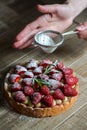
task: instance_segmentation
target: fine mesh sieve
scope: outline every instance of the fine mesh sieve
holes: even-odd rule
[[[57,47],[61,45],[64,41],[64,36],[72,34],[79,33],[76,31],[72,31],[66,32],[62,34],[59,32],[50,30],[46,30],[46,31],[39,32],[35,35],[34,40],[35,38],[35,43],[40,47],[41,47],[43,51],[47,53],[51,53],[55,51]]]

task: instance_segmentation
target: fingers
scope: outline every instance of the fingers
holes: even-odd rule
[[[39,30],[34,30],[32,31],[24,36],[24,37],[19,40],[16,40],[13,45],[14,48],[18,48],[21,49],[30,45],[31,44],[31,40],[37,32]]]
[[[81,24],[75,29],[78,31],[78,36],[79,38],[87,40],[87,22],[85,22]]]
[[[83,22],[85,23],[81,23],[78,27],[77,25],[76,30],[81,31],[83,31],[87,29],[87,22]]]
[[[16,36],[16,40],[13,45],[15,49],[16,48],[19,48],[23,46],[23,47],[27,47],[27,44],[30,45],[28,44],[32,44],[28,41],[30,41],[32,37],[34,37],[35,34],[39,31],[43,29],[43,27],[48,25],[48,20],[50,20],[50,15],[46,14],[42,16],[41,16],[38,18],[33,22],[29,24]],[[26,45],[24,45],[25,43]]]
[[[37,5],[37,9],[42,13],[54,13],[58,5],[56,4],[52,5]]]
[[[16,40],[19,41],[20,40],[30,33],[34,30],[39,28],[47,24],[47,22],[50,18],[50,15],[46,14],[46,15],[41,16],[31,23],[26,26],[16,37]]]
[[[37,28],[38,28],[39,24],[38,25],[38,21],[35,20],[35,21],[29,24],[16,36],[16,40],[19,41],[20,40],[27,35],[33,30]]]
[[[33,37],[32,39],[23,44],[18,48],[21,49],[28,47],[31,47],[33,45],[31,45],[33,41]]]

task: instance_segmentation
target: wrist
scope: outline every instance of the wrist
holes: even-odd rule
[[[78,16],[79,13],[78,12],[76,8],[72,3],[68,3],[68,7],[70,11],[70,16],[72,19],[73,21],[77,15]]]
[[[73,0],[68,0],[68,7],[69,7],[71,12],[72,18],[73,19],[79,15],[87,6],[87,0],[79,0],[81,1]]]

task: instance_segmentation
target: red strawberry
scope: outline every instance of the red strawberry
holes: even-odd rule
[[[33,72],[35,74],[42,74],[43,67],[41,66],[37,67],[36,67]]]
[[[59,72],[60,73],[56,73],[52,74],[52,78],[59,81],[62,79],[63,75],[63,74]]]
[[[22,81],[23,85],[30,86],[32,86],[32,78],[24,78]]]
[[[54,100],[52,96],[53,95],[47,95],[43,97],[43,103],[48,107],[52,107],[53,106],[53,102]]]
[[[37,82],[34,82],[34,85],[35,89],[39,89],[40,86],[39,86]]]
[[[12,88],[12,92],[15,92],[21,90],[21,86],[18,82],[14,82],[16,83],[13,83]]]
[[[11,74],[10,76],[10,80],[12,83],[20,81],[21,77],[20,79],[20,75],[16,74]]]
[[[63,62],[58,62],[57,67],[60,71],[62,68],[63,70],[64,66]]]
[[[28,63],[27,62],[26,68],[29,69],[35,69],[38,65],[37,66],[37,61],[33,59]]]
[[[14,98],[17,102],[23,103],[26,99],[26,98],[23,92],[21,91],[17,91],[16,93],[15,91]]]
[[[63,68],[63,70],[62,70],[65,75],[72,75],[73,74],[73,70],[70,68]]]
[[[63,83],[54,79],[49,79],[48,81],[50,85],[51,90],[54,90],[58,88],[63,86]]]
[[[71,76],[67,76],[65,77],[66,81],[66,83],[72,86],[78,82],[78,78],[72,75]]]
[[[24,78],[33,78],[34,76],[34,74],[30,71],[26,71],[24,74]]]
[[[58,89],[54,91],[53,95],[54,99],[59,99],[64,100],[65,98],[65,97],[63,93],[60,89]]]
[[[49,73],[51,75],[56,73],[59,72],[55,67],[51,69]]]
[[[45,59],[39,64],[44,67],[45,67],[52,64],[52,61],[48,60],[50,59]]]
[[[28,86],[24,86],[24,92],[26,96],[30,96],[34,93],[34,89],[33,88]]]
[[[39,78],[43,80],[48,80],[49,78],[49,76],[45,74],[41,74],[40,73]]]
[[[78,93],[75,89],[66,84],[64,88],[64,95],[68,97],[76,96]]]
[[[44,84],[41,88],[40,93],[41,91],[41,94],[45,95],[49,95],[50,91],[48,87],[45,85]]]
[[[31,95],[31,100],[34,105],[36,105],[41,101],[42,95],[38,92],[34,92],[32,96]]]
[[[20,75],[25,73],[23,72],[26,72],[28,70],[26,68],[20,65],[16,65],[16,67],[15,72]]]

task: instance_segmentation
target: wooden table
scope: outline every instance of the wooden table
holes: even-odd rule
[[[65,41],[64,42],[55,52],[51,54],[47,54],[43,52],[39,47],[31,49],[28,48],[23,50],[19,50],[12,48],[12,44],[16,34],[24,27],[24,25],[30,21],[31,21],[39,15],[35,10],[36,9],[30,9],[29,11],[25,12],[24,11],[22,16],[22,13],[18,19],[17,14],[14,13],[14,19],[13,20],[10,14],[10,18],[12,21],[7,20],[11,23],[9,28],[9,22],[6,26],[4,24],[2,25],[6,27],[5,28],[5,30],[0,36],[0,85],[0,130],[65,130],[86,130],[87,128],[87,41],[82,40],[78,39],[76,35],[72,35],[65,37]],[[18,63],[22,63],[29,60],[33,58],[39,60],[37,59],[42,59],[47,58],[47,57],[52,60],[53,60],[57,59],[62,61],[68,66],[72,67],[76,73],[79,79],[79,86],[80,86],[79,90],[79,94],[78,98],[73,107],[64,113],[56,116],[55,117],[37,118],[28,117],[21,115],[17,113],[8,105],[3,96],[3,82],[4,76],[9,69],[9,68]],[[75,19],[79,22],[87,20],[87,10],[86,10]],[[76,24],[74,22],[73,25],[68,29],[70,30],[75,28]],[[32,12],[33,10],[33,16],[28,17],[28,14]],[[19,12],[20,14],[20,10],[18,10]]]

